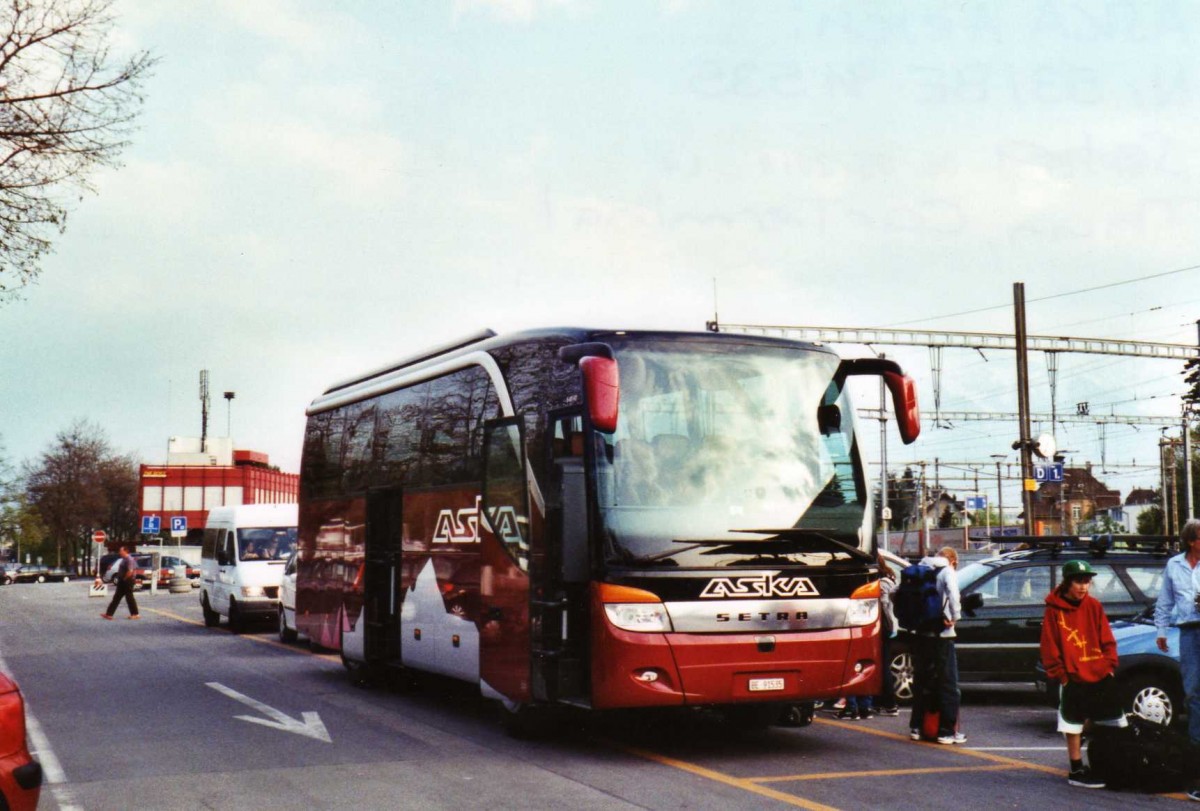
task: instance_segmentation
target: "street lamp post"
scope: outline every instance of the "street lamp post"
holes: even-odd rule
[[[1002,537],[1004,533],[1003,492],[1003,481],[1001,475],[1001,465],[1004,459],[1006,459],[1006,454],[991,454],[991,457],[995,460],[998,501],[998,517],[999,533]]]
[[[224,398],[227,403],[227,437],[231,437],[231,405],[232,401],[235,397],[235,391],[224,391]]]

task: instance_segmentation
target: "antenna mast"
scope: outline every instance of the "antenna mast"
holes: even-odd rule
[[[202,408],[201,453],[207,452],[207,438],[209,406],[210,402],[209,393],[209,389],[208,370],[201,370],[200,377],[199,397],[201,402]]]

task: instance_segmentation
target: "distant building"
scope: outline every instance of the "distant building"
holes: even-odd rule
[[[1121,524],[1127,532],[1136,533],[1138,518],[1142,513],[1151,508],[1159,506],[1160,499],[1158,491],[1144,488],[1134,488],[1127,497],[1123,505],[1109,509],[1108,513],[1113,520]]]
[[[1089,462],[1085,467],[1065,467],[1063,482],[1050,482],[1042,484],[1033,499],[1033,530],[1035,535],[1077,535],[1079,527],[1104,512],[1122,506],[1120,491],[1109,489],[1092,474],[1092,466]]]
[[[167,463],[163,465],[140,465],[140,524],[149,516],[159,516],[162,531],[170,531],[171,518],[181,516],[186,520],[187,532],[185,543],[198,544],[208,510],[218,506],[260,503],[289,503],[298,501],[299,474],[282,472],[270,466],[267,454],[249,450],[234,450],[231,438],[209,438],[202,448],[200,438],[171,437],[169,441]]]

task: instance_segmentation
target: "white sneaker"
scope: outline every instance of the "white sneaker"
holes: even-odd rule
[[[967,740],[966,736],[960,732],[956,732],[951,735],[939,736],[937,739],[937,743],[945,745],[964,744]]]

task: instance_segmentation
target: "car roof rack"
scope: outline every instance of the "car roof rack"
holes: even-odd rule
[[[1087,550],[1093,557],[1102,557],[1109,552],[1141,552],[1155,554],[1170,554],[1176,552],[1178,541],[1172,536],[1144,535],[1119,535],[1105,534],[1086,536],[1064,535],[1040,536],[1007,536],[993,539],[993,543],[1007,546],[1011,544],[1017,545],[1017,549],[1011,549],[1008,553],[1023,552],[1030,554],[1042,553],[1056,559],[1061,551]]]

